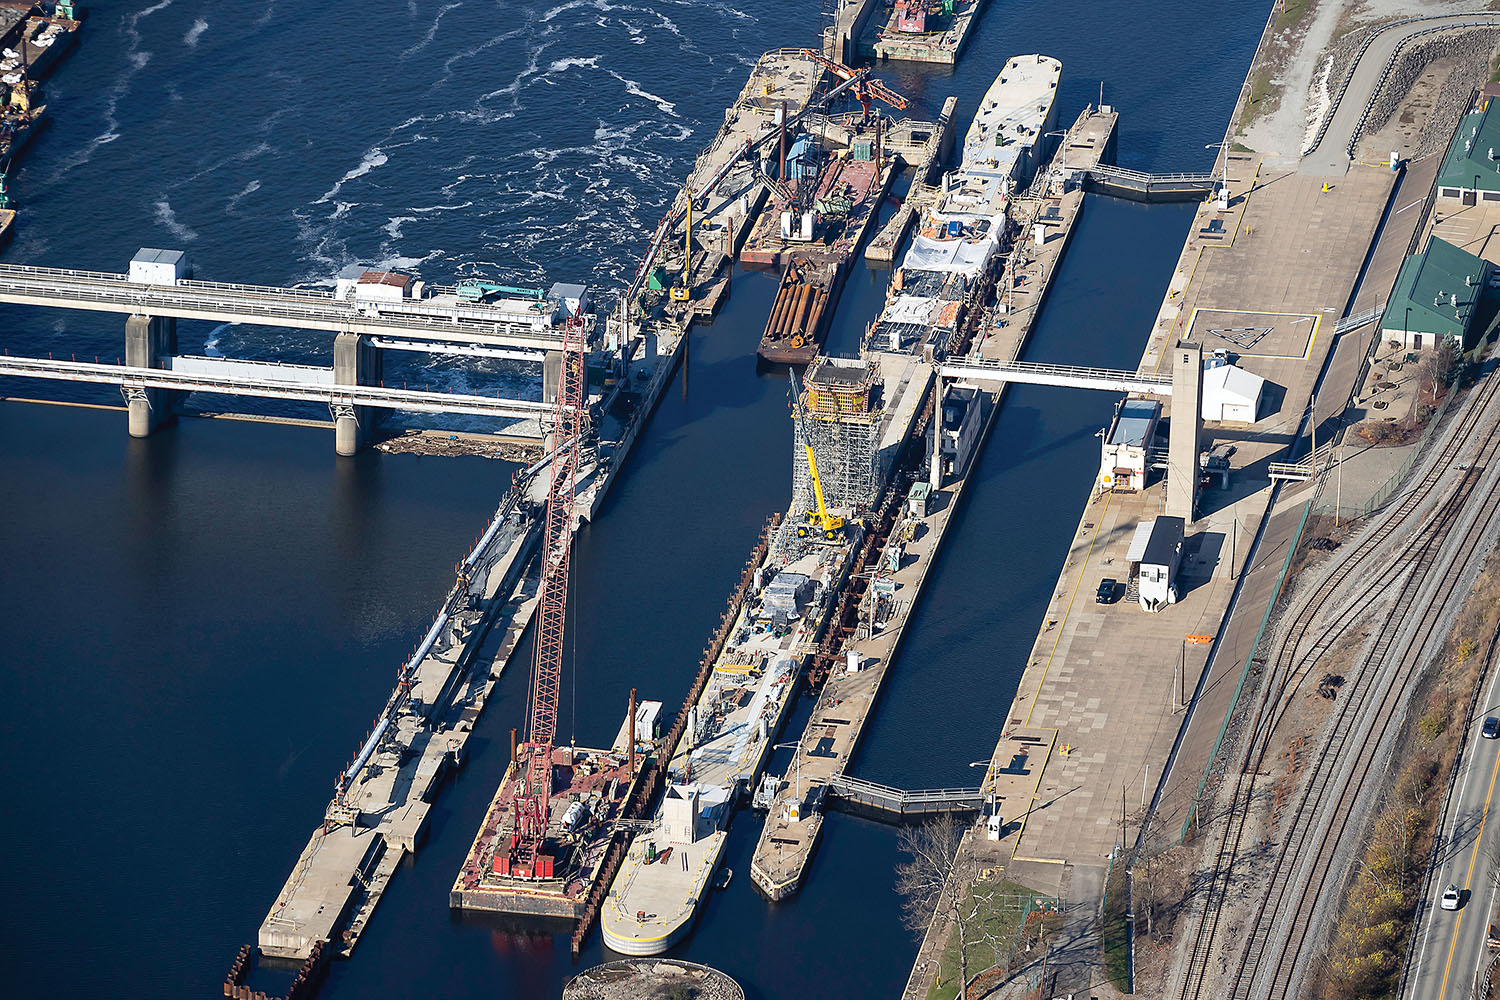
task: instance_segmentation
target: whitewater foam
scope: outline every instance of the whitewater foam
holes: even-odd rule
[[[379,146],[372,148],[366,152],[359,165],[349,171],[314,203],[319,204],[326,203],[336,196],[345,184],[369,173],[373,170],[386,164],[389,159],[387,155]]]
[[[178,221],[170,204],[165,198],[154,203],[156,221],[163,226],[176,238],[183,241],[191,241],[197,239],[198,234],[185,225]]]
[[[184,43],[190,47],[195,47],[201,36],[209,27],[208,23],[204,20],[200,18],[195,20],[193,24],[183,38]]]

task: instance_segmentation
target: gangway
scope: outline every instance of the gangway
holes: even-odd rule
[[[980,359],[965,359],[941,363],[939,367],[940,376],[949,379],[983,382],[1009,382],[1165,396],[1172,394],[1172,380],[1170,376],[1144,374],[1132,371]]]
[[[1211,194],[1220,183],[1219,175],[1204,172],[1153,174],[1107,164],[1096,164],[1083,171],[1093,186],[1104,193],[1148,201],[1179,200],[1194,200]]]
[[[901,820],[950,813],[979,812],[984,806],[984,796],[981,788],[955,788],[907,790],[863,780],[845,774],[834,778],[828,786],[831,799],[883,818]]]

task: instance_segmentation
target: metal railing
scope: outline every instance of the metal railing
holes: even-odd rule
[[[0,375],[118,385],[126,389],[161,389],[318,402],[334,406],[343,405],[438,413],[454,413],[520,419],[536,419],[552,412],[552,405],[541,402],[380,386],[338,385],[317,385],[309,382],[267,378],[239,378],[112,364],[0,356]]]
[[[983,808],[984,797],[981,788],[954,788],[915,790],[909,791],[844,775],[831,779],[828,787],[831,796],[902,817],[933,813],[973,811]]]
[[[338,332],[378,328],[450,340],[481,338],[539,350],[557,350],[562,333],[482,306],[431,305],[418,301],[384,303],[334,299],[332,292],[191,281],[170,285],[152,285],[130,282],[124,275],[16,265],[0,265],[0,300],[130,314],[159,315],[267,325],[287,325]]]
[[[1217,181],[1217,175],[1211,172],[1186,172],[1159,174],[1153,174],[1113,165],[1096,164],[1085,169],[1097,178],[1099,177],[1139,183],[1147,186],[1161,184],[1188,184],[1211,183]]]
[[[941,364],[940,372],[944,377],[980,381],[1017,382],[1032,384],[1144,393],[1156,395],[1170,395],[1172,384],[1171,376],[1150,375],[1132,371],[983,359],[971,359]]]

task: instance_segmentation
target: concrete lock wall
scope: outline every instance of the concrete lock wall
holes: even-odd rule
[[[127,317],[125,331],[125,345],[124,362],[128,367],[162,368],[161,359],[176,354],[176,319],[135,314]],[[172,406],[174,394],[164,389],[130,390],[127,397],[128,429],[131,437],[144,438],[172,418]]]
[[[1169,434],[1166,514],[1183,518],[1188,526],[1195,521],[1202,405],[1202,345],[1180,341],[1173,351],[1171,418]]]
[[[334,383],[344,385],[379,385],[382,375],[382,353],[364,336],[352,333],[340,333],[334,339]],[[336,453],[341,456],[352,456],[368,443],[373,432],[377,411],[373,408],[361,406],[336,406],[334,412]]]

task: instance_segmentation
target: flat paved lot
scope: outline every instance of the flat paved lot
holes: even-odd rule
[[[1126,580],[1125,552],[1135,525],[1160,513],[1164,497],[1159,484],[1143,494],[1096,496],[1086,508],[996,752],[995,790],[1002,802],[1013,866],[1031,863],[1090,865],[1101,863],[1117,843],[1134,837],[1133,818],[1150,799],[1182,722],[1181,690],[1195,690],[1212,645],[1187,640],[1186,636],[1218,636],[1238,575],[1270,501],[1266,464],[1286,460],[1303,422],[1313,387],[1331,347],[1333,325],[1342,315],[1396,178],[1387,170],[1357,165],[1335,183],[1286,171],[1269,176],[1241,163],[1227,214],[1207,204],[1198,213],[1142,367],[1154,371],[1166,347],[1195,322],[1220,328],[1256,325],[1252,314],[1269,314],[1268,351],[1247,350],[1239,364],[1268,379],[1268,399],[1255,425],[1206,425],[1203,446],[1222,440],[1236,445],[1230,489],[1205,491],[1185,549],[1186,592],[1179,603],[1156,615],[1135,604],[1096,605],[1093,592],[1102,577]],[[1185,738],[1184,763],[1168,790],[1167,821],[1184,818],[1233,699],[1244,658],[1274,583],[1258,580],[1245,594],[1246,619],[1223,638],[1236,640],[1221,652]],[[1295,525],[1280,517],[1257,562],[1279,565]],[[1022,745],[1030,748],[1024,773],[1008,766]],[[1222,238],[1207,225],[1213,217],[1224,220]]]

